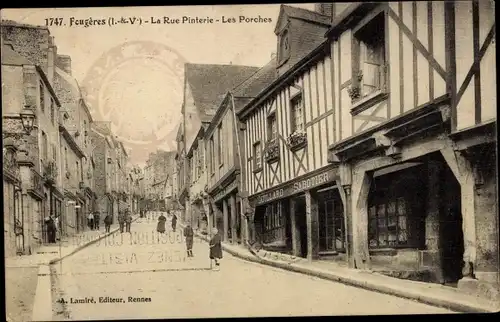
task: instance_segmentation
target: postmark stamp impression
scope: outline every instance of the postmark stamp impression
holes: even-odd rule
[[[184,58],[178,51],[166,45],[157,42],[147,41],[130,41],[111,48],[98,58],[89,69],[82,83],[82,89],[89,108],[96,121],[105,121],[110,122],[112,132],[132,154],[132,160],[142,157],[159,148],[167,150],[174,150],[176,132],[181,116],[183,78]],[[156,82],[156,86],[150,86],[151,82]],[[147,75],[145,79],[137,75]]]

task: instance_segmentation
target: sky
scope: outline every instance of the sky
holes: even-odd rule
[[[271,54],[276,51],[277,42],[274,30],[279,12],[280,4],[267,5],[195,6],[76,8],[40,9],[2,9],[0,18],[33,25],[48,26],[58,48],[58,54],[72,56],[72,73],[84,91],[93,116],[98,121],[110,121],[114,133],[122,140],[129,151],[132,163],[143,165],[149,154],[157,149],[175,150],[175,137],[183,99],[183,63],[247,65],[261,67],[271,59]],[[183,17],[213,19],[212,23],[182,22]],[[90,19],[104,21],[106,25],[83,25]],[[240,15],[249,18],[262,18],[260,22],[240,21]],[[314,4],[291,4],[292,6],[313,9]],[[129,21],[129,24],[108,24],[117,21]],[[232,18],[236,19],[235,23],[222,23]],[[167,17],[170,23],[164,22]]]

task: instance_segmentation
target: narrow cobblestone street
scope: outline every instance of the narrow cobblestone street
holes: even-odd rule
[[[390,296],[377,293],[244,261],[225,253],[220,271],[210,270],[207,244],[196,239],[194,246],[194,258],[186,258],[179,229],[174,235],[170,228],[165,236],[159,237],[154,233],[156,221],[144,219],[132,225],[132,234],[118,233],[87,248],[55,265],[64,297],[71,319],[87,320],[91,319],[196,317],[240,317],[309,315],[386,314],[405,314],[450,313],[450,311]],[[107,300],[124,302],[121,303],[99,303]],[[92,303],[71,303],[78,299]]]

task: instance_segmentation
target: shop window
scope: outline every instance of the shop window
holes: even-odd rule
[[[263,239],[264,243],[283,242],[286,240],[285,225],[285,220],[281,202],[275,202],[267,205],[263,219]]]
[[[409,242],[407,221],[408,217],[408,207],[405,198],[400,197],[386,202],[380,202],[370,205],[369,210],[369,244],[370,248],[403,247],[407,247]]]
[[[342,203],[338,194],[335,190],[331,190],[320,193],[318,197],[319,230],[319,250],[322,252],[345,252],[345,231],[343,209]]]

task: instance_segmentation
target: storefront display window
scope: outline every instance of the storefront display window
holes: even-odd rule
[[[318,203],[318,208],[320,236],[319,245],[321,252],[330,251],[345,252],[345,237],[344,220],[342,203],[336,190],[328,190],[330,191],[323,192],[319,194]]]
[[[407,210],[405,198],[396,198],[398,199],[388,201],[384,203],[377,203],[372,205],[369,209],[369,244],[371,248],[395,247],[408,246],[407,221]]]
[[[264,243],[285,242],[286,238],[285,225],[285,220],[281,202],[277,202],[267,205],[266,207],[263,224],[263,231]]]

